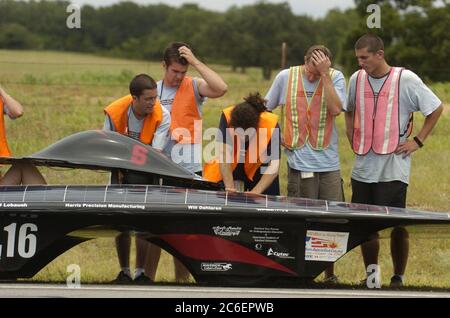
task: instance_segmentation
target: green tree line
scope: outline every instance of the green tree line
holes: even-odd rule
[[[239,7],[233,6],[223,13],[206,10],[194,4],[186,4],[177,8],[162,4],[154,5],[141,5],[131,2],[123,2],[105,7],[82,6],[80,14],[81,28],[68,28],[66,22],[71,13],[66,11],[70,1],[24,1],[0,0],[0,48],[77,51],[137,59],[160,60],[163,50],[170,41],[185,41],[193,47],[196,54],[209,63],[214,62],[228,64],[245,72],[245,67],[260,67],[265,78],[270,78],[272,70],[280,68],[281,43],[287,42],[287,66],[302,63],[305,50],[313,44],[322,43],[329,47],[335,55],[334,61],[349,75],[357,68],[353,50],[354,41],[361,35],[368,32],[376,33],[384,38],[388,60],[392,65],[400,65],[411,69],[426,79],[438,81],[449,81],[450,68],[447,63],[450,53],[450,5],[444,0],[355,0],[355,8],[346,10],[330,10],[325,17],[318,19],[305,15],[294,15],[288,3],[275,4],[262,1],[253,5]],[[367,20],[372,13],[366,10],[369,4],[379,4],[381,28],[368,29]]]

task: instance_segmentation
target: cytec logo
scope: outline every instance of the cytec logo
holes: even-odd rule
[[[270,247],[267,253],[267,256],[273,256],[271,255],[281,258],[287,258],[289,257],[289,253],[279,252],[275,251],[271,248]]]

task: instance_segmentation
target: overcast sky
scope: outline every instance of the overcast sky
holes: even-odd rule
[[[277,3],[288,2],[290,5],[293,12],[297,15],[307,14],[314,17],[323,17],[327,11],[333,8],[347,9],[354,6],[354,0],[271,0],[266,2]],[[203,8],[218,11],[226,11],[230,6],[235,5],[239,6],[253,4],[257,2],[257,0],[133,0],[133,2],[140,4],[150,4],[163,3],[172,6],[179,6],[184,3],[196,3]],[[120,0],[71,0],[71,2],[79,5],[88,4],[95,6],[106,6],[111,4],[120,2]]]

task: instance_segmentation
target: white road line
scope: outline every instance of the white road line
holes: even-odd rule
[[[272,289],[250,288],[197,287],[187,287],[183,286],[177,287],[155,286],[138,286],[122,287],[107,285],[102,286],[98,285],[81,285],[81,288],[69,288],[62,285],[20,284],[0,284],[0,290],[11,290],[15,289],[24,290],[28,289],[60,291],[96,291],[135,292],[152,292],[171,293],[184,293],[186,298],[190,296],[195,297],[200,293],[207,293],[210,298],[219,298],[229,294],[235,297],[252,297],[252,295],[265,295],[275,297],[295,296],[300,297],[304,296],[323,297],[418,297],[432,298],[439,297],[445,297],[450,298],[450,293],[442,292],[395,291],[371,290],[340,290],[333,289],[329,290],[325,289]],[[173,294],[173,297],[177,297],[177,294]]]

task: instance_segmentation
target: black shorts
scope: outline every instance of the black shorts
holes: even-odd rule
[[[406,207],[406,197],[408,184],[398,181],[371,183],[366,183],[351,179],[352,187],[352,203],[358,203],[376,205],[404,208]]]

